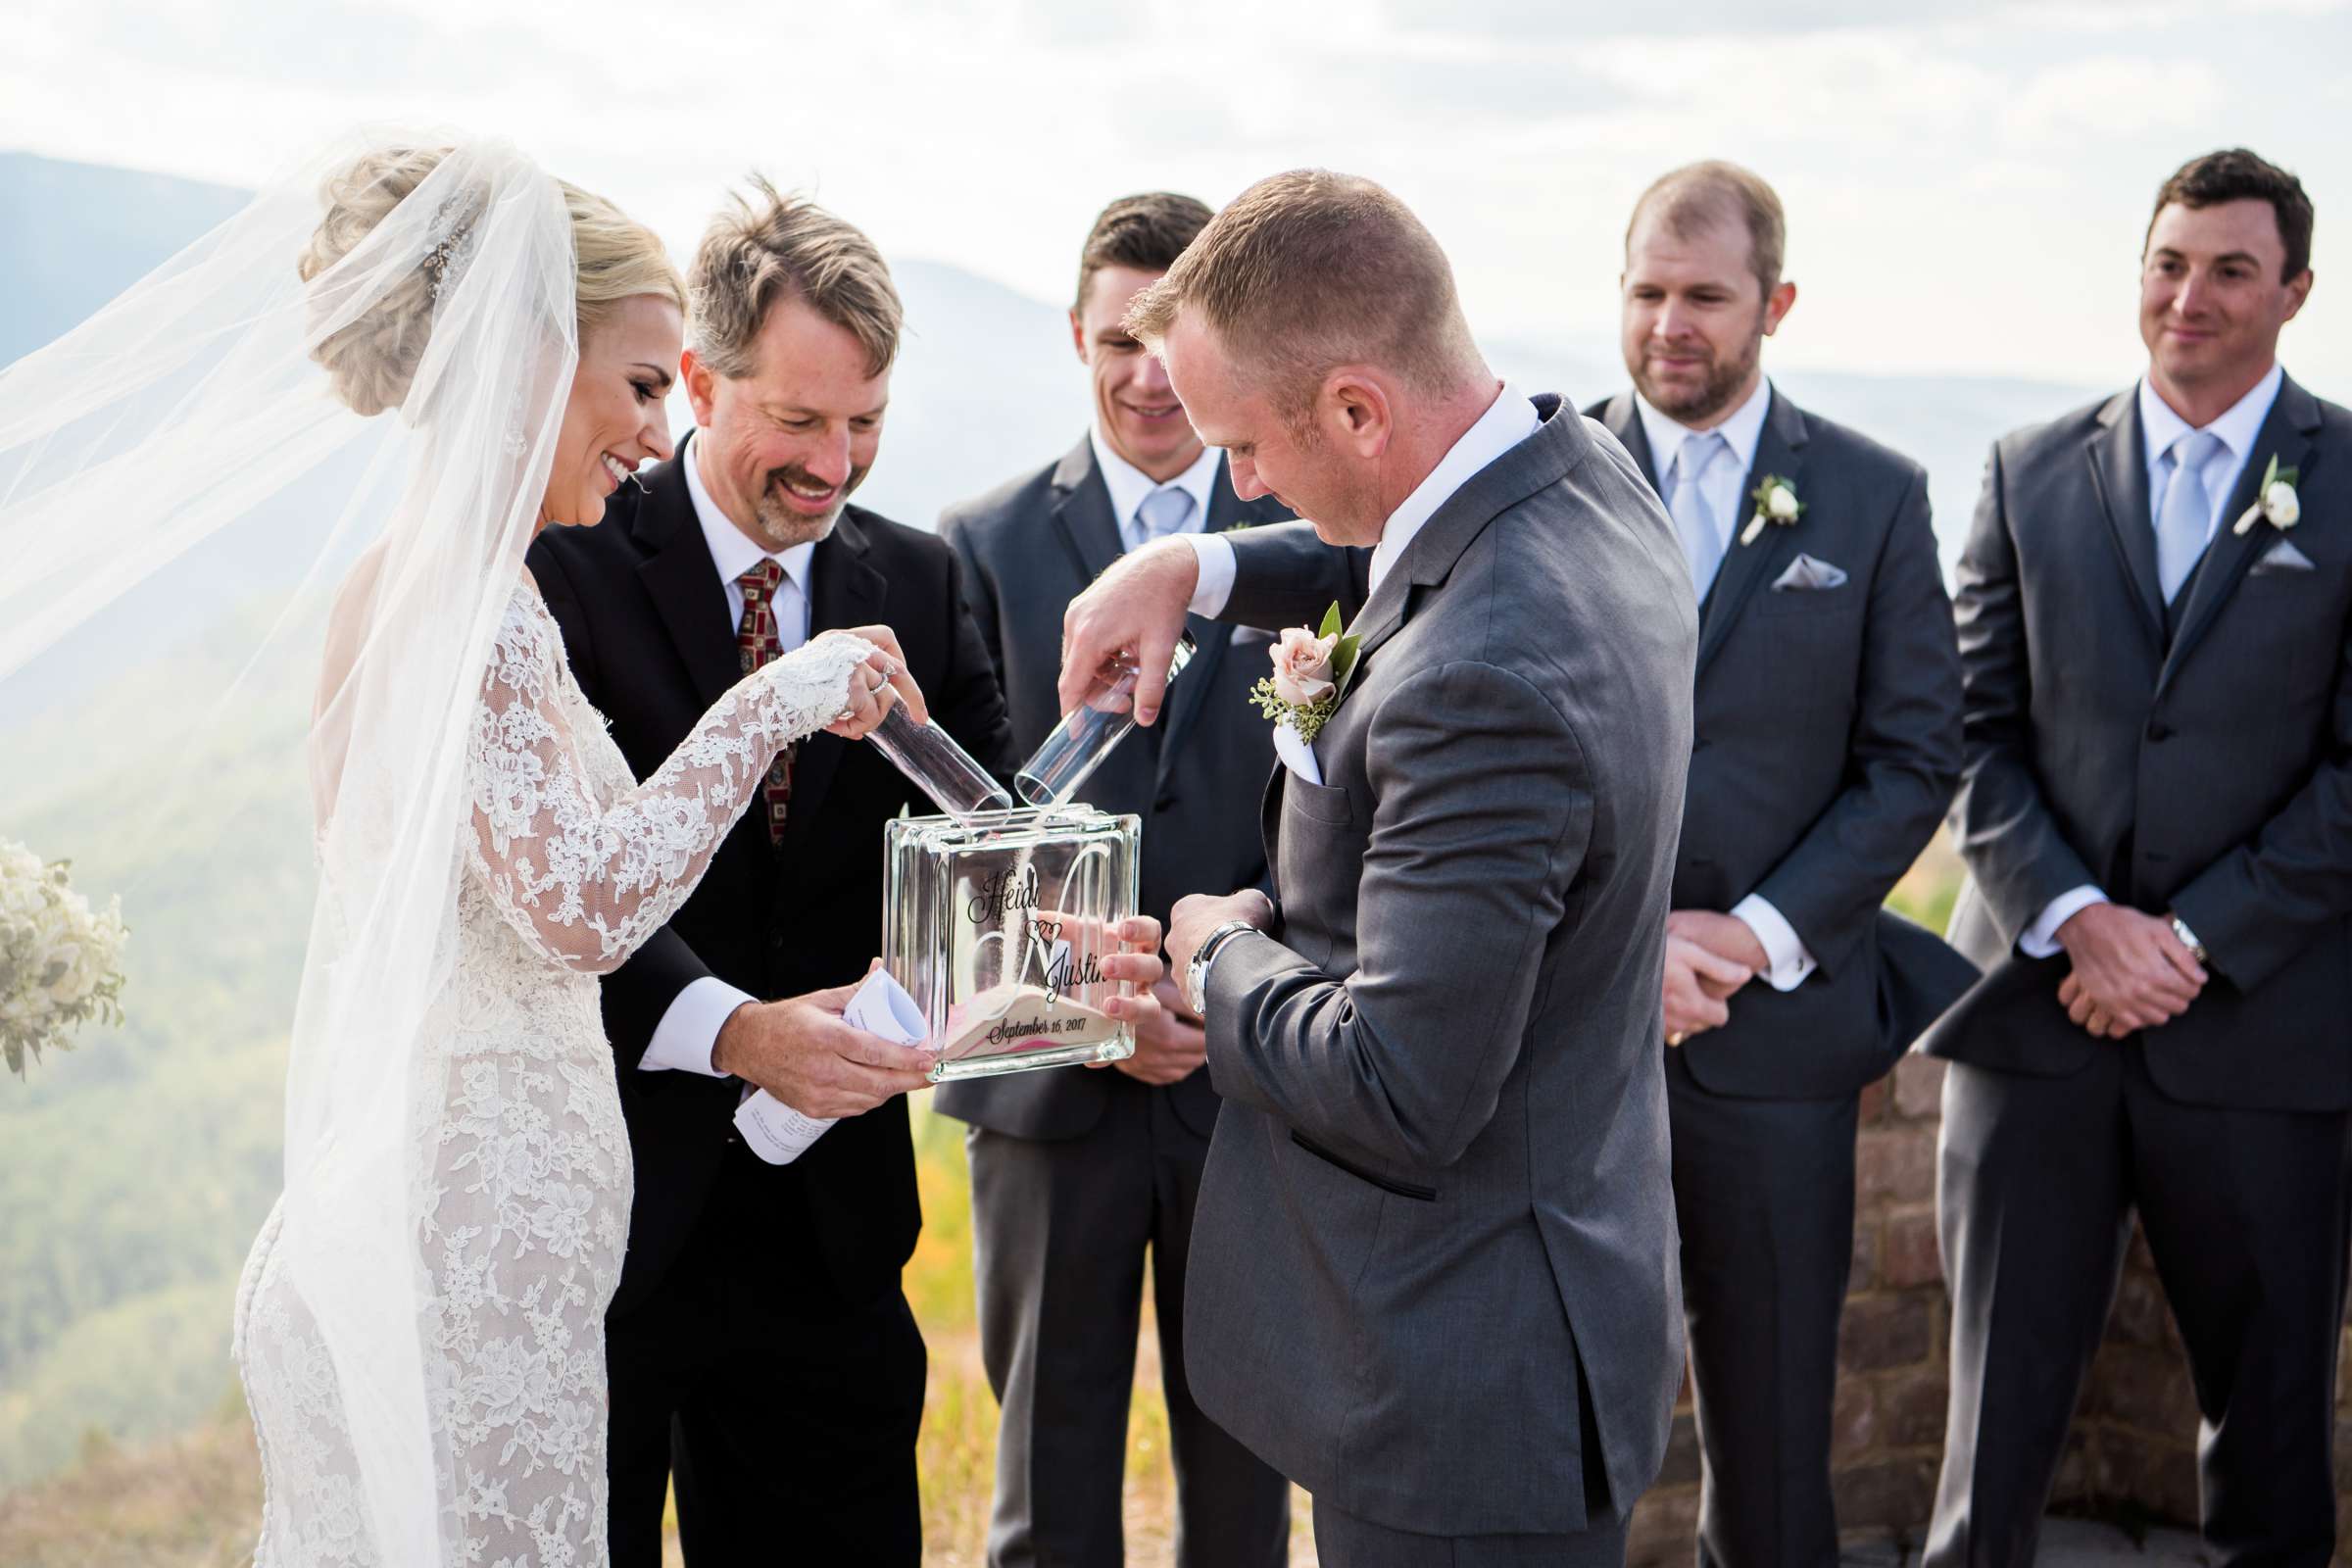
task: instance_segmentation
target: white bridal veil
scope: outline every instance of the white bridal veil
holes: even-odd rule
[[[292,1015],[279,1257],[321,1331],[350,1421],[377,1561],[441,1560],[420,1328],[417,1152],[437,1137],[438,1099],[414,1094],[419,1020],[449,959],[468,724],[495,628],[519,575],[576,358],[573,261],[565,204],[557,182],[510,148],[428,136],[409,145],[451,149],[411,191],[379,193],[388,213],[307,283],[296,270],[326,211],[325,185],[378,136],[323,154],[61,339],[0,372],[0,693],[66,681],[105,648],[139,644],[198,595],[252,605],[238,625],[248,665],[295,659],[324,672],[306,747],[254,761],[309,770],[320,868],[298,998],[254,998],[256,1015]],[[152,731],[130,738],[122,766],[149,769],[163,830],[203,826],[172,823],[174,736],[224,720],[244,687],[205,711],[169,710],[159,683]],[[324,359],[372,366],[366,417],[336,394]],[[233,536],[249,549],[223,557],[213,546]]]

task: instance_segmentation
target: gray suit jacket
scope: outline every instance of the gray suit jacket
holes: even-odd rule
[[[1273,759],[1269,729],[1247,699],[1250,688],[1270,669],[1263,640],[1222,624],[1193,618],[1197,654],[1171,689],[1163,720],[1129,736],[1099,767],[1082,792],[1090,805],[1142,817],[1141,910],[1165,922],[1176,900],[1193,892],[1222,894],[1265,881],[1266,864],[1254,808]],[[1124,549],[1108,493],[1087,438],[1061,460],[944,513],[939,531],[962,559],[965,599],[1005,692],[1016,755],[1032,753],[1057,722],[1060,632],[1065,606],[1117,559]],[[1077,1139],[1093,1128],[1119,1082],[1106,1072],[1050,1071],[957,1081],[936,1091],[939,1111],[1010,1137]],[[1221,466],[1205,522],[1211,531],[1288,518],[1289,514],[1269,499],[1241,504]],[[1204,1139],[1213,1129],[1218,1104],[1205,1072],[1197,1072],[1168,1090],[1176,1114]]]
[[[1657,1474],[1684,1363],[1657,984],[1689,752],[1696,612],[1671,523],[1624,452],[1548,395],[1540,431],[1476,475],[1436,513],[1350,623],[1363,638],[1361,669],[1316,745],[1324,785],[1278,770],[1265,807],[1283,923],[1277,936],[1243,936],[1220,951],[1209,978],[1209,1065],[1224,1105],[1204,1175],[1186,1298],[1186,1369],[1200,1405],[1269,1463],[1342,1510],[1397,1529],[1442,1536],[1585,1530],[1586,1399],[1614,1508],[1626,1510]],[[1227,618],[1268,628],[1315,621],[1332,590],[1302,524],[1245,533]]]
[[[1977,977],[1977,968],[1936,936],[1881,907],[1887,893],[1929,841],[1959,781],[1961,678],[1922,468],[1906,458],[1795,405],[1774,388],[1743,497],[1768,473],[1789,480],[1807,508],[1795,526],[1770,526],[1749,546],[1733,538],[1700,613],[1693,751],[1673,898],[1676,907],[1723,910],[1756,893],[1786,916],[1819,966],[1786,995],[1758,979],[1734,996],[1729,1023],[1681,1047],[1694,1079],[1714,1093],[1775,1100],[1848,1096],[1880,1076]],[[1655,487],[1658,472],[1631,391],[1591,411],[1619,438]],[[1837,587],[1779,586],[1801,554],[1845,573]]]
[[[1924,1043],[1933,1054],[2020,1073],[2067,1076],[2110,1047],[2071,1025],[2054,1001],[2068,959],[2026,960],[2013,944],[2053,898],[2087,883],[2145,912],[2177,911],[2210,952],[2212,980],[2182,1018],[2141,1035],[2150,1075],[2174,1099],[2228,1107],[2321,1110],[2352,1104],[2352,413],[2315,398],[2290,378],[2283,382],[2205,558],[2169,612],[2159,594],[2142,433],[2133,389],[1996,443],[1961,567],[1957,603],[1966,693],[1966,766],[1953,817],[1972,875],[1953,917],[1953,938],[1989,971]],[[2272,455],[2300,470],[2301,521],[2284,533],[2264,522],[2233,534]]]

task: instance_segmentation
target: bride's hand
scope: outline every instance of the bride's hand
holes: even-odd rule
[[[875,652],[852,673],[848,705],[841,715],[825,727],[830,732],[853,740],[862,738],[880,724],[894,702],[905,701],[910,717],[919,724],[928,720],[927,704],[906,667],[896,634],[887,626],[865,626],[825,633],[819,637],[855,637],[874,645]]]

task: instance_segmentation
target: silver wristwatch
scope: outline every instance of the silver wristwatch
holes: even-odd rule
[[[2184,921],[2176,913],[2170,917],[2171,930],[2178,940],[2188,949],[2201,965],[2210,961],[2207,951]]]
[[[1225,922],[1212,930],[1196,951],[1187,967],[1185,988],[1187,1000],[1196,1015],[1205,1018],[1205,985],[1208,966],[1216,952],[1225,943],[1241,933],[1255,932],[1258,928],[1250,922],[1237,919]]]

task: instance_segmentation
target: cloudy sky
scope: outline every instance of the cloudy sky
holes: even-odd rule
[[[448,122],[512,137],[564,175],[612,195],[686,248],[729,180],[754,168],[817,194],[900,256],[950,260],[1045,299],[1062,295],[1088,220],[1110,195],[1172,186],[1219,203],[1263,172],[1315,163],[1377,176],[1412,204],[1450,251],[1481,334],[1587,344],[1611,337],[1623,215],[1649,176],[1691,157],[1731,156],[1773,178],[1790,211],[1789,269],[1802,297],[1775,351],[1780,363],[1855,370],[1978,372],[2115,384],[2136,369],[2135,258],[2154,186],[2186,156],[2240,141],[2298,172],[2320,207],[2314,302],[2283,342],[2288,367],[2325,394],[2352,401],[2352,0],[2043,0],[2014,7],[1936,0],[1708,0],[1598,6],[1558,0],[1195,0],[1152,8],[1107,0],[847,0],[834,6],[697,0],[655,6],[601,0],[383,0],[362,9],[292,0],[31,0],[0,60],[0,147],[255,184],[355,122]]]

